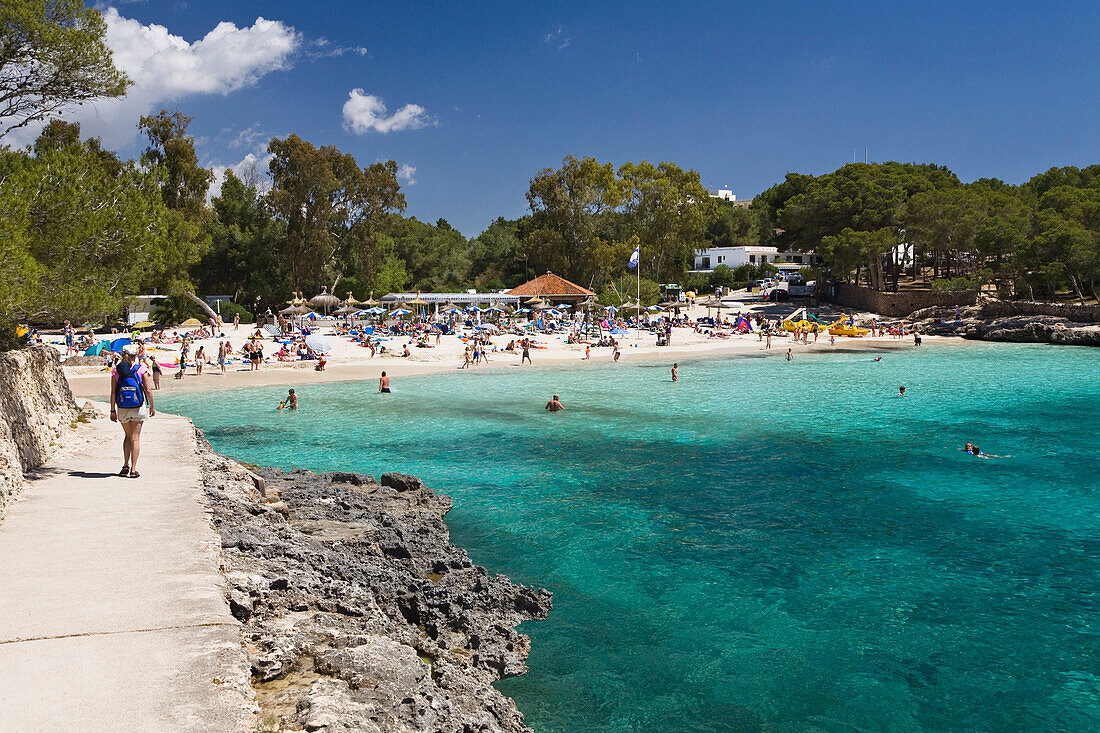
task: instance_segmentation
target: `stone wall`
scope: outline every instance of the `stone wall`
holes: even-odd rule
[[[971,306],[977,301],[977,291],[935,293],[927,291],[882,292],[863,287],[837,282],[835,286],[833,302],[839,305],[892,317],[904,317],[920,309],[938,306]]]
[[[5,505],[24,484],[24,473],[45,463],[50,456],[53,444],[70,426],[79,412],[61,367],[58,353],[50,347],[36,346],[29,348],[0,353],[0,516],[3,516]]]

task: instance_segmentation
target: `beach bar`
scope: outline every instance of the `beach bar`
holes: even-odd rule
[[[520,300],[519,296],[499,292],[483,293],[399,293],[391,292],[381,297],[381,302],[387,307],[414,302],[418,299],[427,304],[427,311],[438,314],[440,307],[449,302],[461,306],[500,305],[508,305],[514,308],[518,306]]]
[[[563,278],[548,271],[548,272],[533,279],[507,292],[508,296],[526,299],[538,297],[546,301],[558,304],[566,303],[576,306],[580,305],[589,297],[596,297],[596,293]]]

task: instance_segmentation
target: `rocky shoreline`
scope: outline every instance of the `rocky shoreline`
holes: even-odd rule
[[[205,494],[221,544],[227,596],[233,614],[241,621],[263,730],[352,731],[530,731],[514,702],[492,687],[494,680],[523,674],[531,642],[514,628],[523,621],[545,618],[551,607],[551,592],[517,585],[502,575],[492,576],[451,543],[443,517],[451,507],[450,498],[438,495],[413,476],[386,473],[378,480],[358,474],[249,469],[213,451],[197,430]]]
[[[933,307],[914,312],[909,318],[921,333],[930,335],[955,336],[973,340],[1026,343],[1046,343],[1059,345],[1100,346],[1100,327],[1094,322],[1082,322],[1063,315],[1040,313],[1011,313],[1011,303],[1007,304],[1001,301],[988,301],[976,306],[961,308],[959,320],[955,320],[955,310],[949,307]]]

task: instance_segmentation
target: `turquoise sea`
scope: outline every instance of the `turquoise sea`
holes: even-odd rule
[[[523,626],[533,643],[529,675],[499,683],[537,731],[1096,731],[1100,722],[1100,349],[965,343],[890,350],[878,364],[868,352],[744,358],[682,362],[679,383],[671,384],[668,364],[599,363],[571,369],[501,369],[395,380],[393,395],[378,395],[376,382],[301,386],[298,414],[275,411],[285,387],[163,396],[157,407],[191,416],[217,449],[250,463],[377,474],[391,470],[416,474],[456,500],[448,521],[454,541],[491,570],[555,592],[550,618]],[[959,450],[966,440],[1001,458],[977,459]],[[548,415],[542,406],[556,391],[568,410]]]

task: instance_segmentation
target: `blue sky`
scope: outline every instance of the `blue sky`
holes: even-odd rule
[[[117,112],[101,104],[93,120],[81,112],[86,128],[134,155],[141,144],[127,129],[127,118],[164,105],[192,115],[201,159],[207,165],[233,165],[250,153],[259,158],[267,139],[293,132],[317,144],[333,144],[365,163],[392,158],[405,168],[407,213],[429,221],[444,217],[467,235],[475,235],[497,216],[516,217],[526,212],[525,192],[532,174],[571,153],[613,162],[670,160],[698,171],[708,188],[728,187],[744,199],[781,180],[786,171],[822,173],[859,158],[941,163],[966,180],[990,176],[1017,183],[1052,166],[1100,163],[1100,6],[1089,3],[1030,3],[736,2],[508,3],[223,2],[156,0],[116,4],[111,20],[118,55],[149,78]],[[163,60],[148,50],[157,36],[175,53]],[[345,117],[345,104],[354,89],[362,90],[352,118]],[[155,23],[177,38],[172,46],[149,27]],[[237,32],[210,33],[223,21],[235,24]]]

